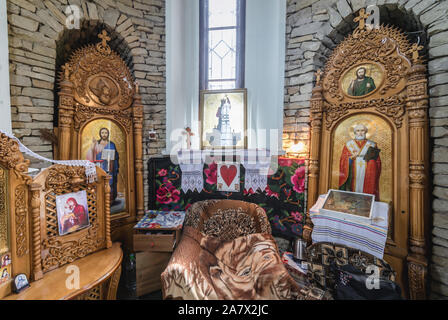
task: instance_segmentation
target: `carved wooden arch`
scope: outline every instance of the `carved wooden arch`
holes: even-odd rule
[[[126,186],[127,184],[126,210],[121,213],[112,215],[113,225],[117,227],[134,223],[137,217],[142,216],[144,212],[143,167],[143,146],[142,139],[143,117],[143,108],[138,90],[138,84],[134,82],[131,72],[119,55],[111,49],[107,43],[110,39],[105,30],[97,36],[102,40],[95,45],[88,45],[75,51],[68,62],[63,66],[63,70],[60,75],[58,146],[57,152],[59,160],[82,158],[81,149],[81,136],[83,127],[94,120],[103,119],[108,119],[118,124],[122,128],[126,137],[127,163],[128,168],[119,168],[127,172]]]
[[[29,212],[29,190],[31,182],[31,177],[27,175],[29,162],[20,151],[18,143],[4,134],[0,132],[0,248],[2,255],[8,252],[11,259],[11,278],[20,273],[24,273],[29,277],[31,274],[31,262],[30,233],[31,218]],[[0,298],[4,297],[11,293],[11,280],[0,286]]]
[[[385,251],[385,258],[397,272],[399,281],[404,291],[413,299],[421,299],[426,297],[428,218],[428,199],[427,182],[429,162],[428,149],[428,127],[427,108],[428,104],[426,70],[418,51],[423,48],[415,44],[411,44],[400,30],[389,26],[380,26],[372,29],[365,24],[365,10],[361,9],[360,16],[356,18],[360,23],[353,33],[338,45],[330,57],[323,72],[319,70],[316,74],[316,83],[311,100],[311,136],[308,191],[308,211],[315,203],[319,195],[327,192],[330,186],[333,134],[341,120],[364,114],[380,114],[392,124],[394,133],[392,148],[394,149],[392,165],[393,171],[393,196],[389,213],[391,217],[390,234]],[[368,64],[384,76],[375,89],[362,95],[356,96],[348,91],[345,75],[362,65]],[[312,223],[308,215],[303,237],[311,241]]]

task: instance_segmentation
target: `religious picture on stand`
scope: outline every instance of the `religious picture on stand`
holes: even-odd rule
[[[87,199],[87,194],[85,190],[77,192],[56,196],[56,207],[58,219],[58,225],[59,235],[63,235],[74,232],[89,226],[89,217]]]
[[[388,202],[392,200],[392,130],[385,120],[375,115],[358,115],[349,118],[340,123],[336,130],[333,145],[332,174],[332,182],[331,187],[334,189],[353,192],[370,194],[375,196],[375,201],[379,201]]]
[[[342,77],[342,88],[343,92],[349,96],[354,97],[359,97],[368,95],[373,92],[382,85],[383,77],[383,73],[380,67],[372,63],[367,64],[358,65],[348,70]]]
[[[110,188],[111,214],[120,213],[126,211],[127,175],[126,139],[122,129],[113,121],[106,119],[98,119],[87,124],[82,131],[82,148],[81,153],[82,159],[89,160],[102,169],[111,177],[110,182]]]
[[[1,268],[0,271],[0,284],[2,284],[10,280],[11,276],[11,265],[7,265],[7,266]]]
[[[202,148],[246,148],[246,142],[245,134],[246,128],[246,89],[235,89],[233,90],[223,90],[201,91],[201,99],[200,118],[202,127],[201,140]]]

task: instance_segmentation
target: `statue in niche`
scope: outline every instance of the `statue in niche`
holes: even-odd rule
[[[376,89],[375,80],[371,77],[366,75],[367,71],[365,67],[361,67],[356,70],[356,78],[351,81],[347,91],[348,94],[352,96],[362,96],[367,94],[371,92]]]
[[[343,148],[340,159],[339,190],[371,194],[375,195],[375,200],[380,202],[379,193],[379,182],[381,171],[381,160],[379,155],[380,151],[377,147],[376,142],[367,139],[368,128],[362,124],[357,124],[354,128],[354,132],[355,138],[348,141]]]

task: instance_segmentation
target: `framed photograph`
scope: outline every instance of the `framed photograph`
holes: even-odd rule
[[[347,219],[362,222],[367,222],[371,220],[375,200],[375,196],[370,194],[352,192],[330,189],[327,194],[323,205],[320,211],[322,213],[335,216],[347,220]]]
[[[246,148],[247,144],[246,130],[247,128],[247,89],[233,89],[231,90],[207,90],[201,91],[200,103],[201,143],[201,149],[226,148],[236,148],[234,149]]]
[[[15,276],[13,284],[13,290],[15,293],[19,293],[20,292],[24,289],[30,287],[30,285],[26,275],[22,273]]]
[[[85,190],[82,191],[56,196],[56,206],[58,219],[58,223],[59,235],[63,235],[74,232],[89,226],[89,217],[87,199],[87,194]]]

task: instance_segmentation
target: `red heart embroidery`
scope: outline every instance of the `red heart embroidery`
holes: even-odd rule
[[[237,169],[235,165],[229,165],[231,166],[223,165],[222,165],[220,169],[221,176],[225,183],[230,187],[230,185],[234,179],[237,173]]]

